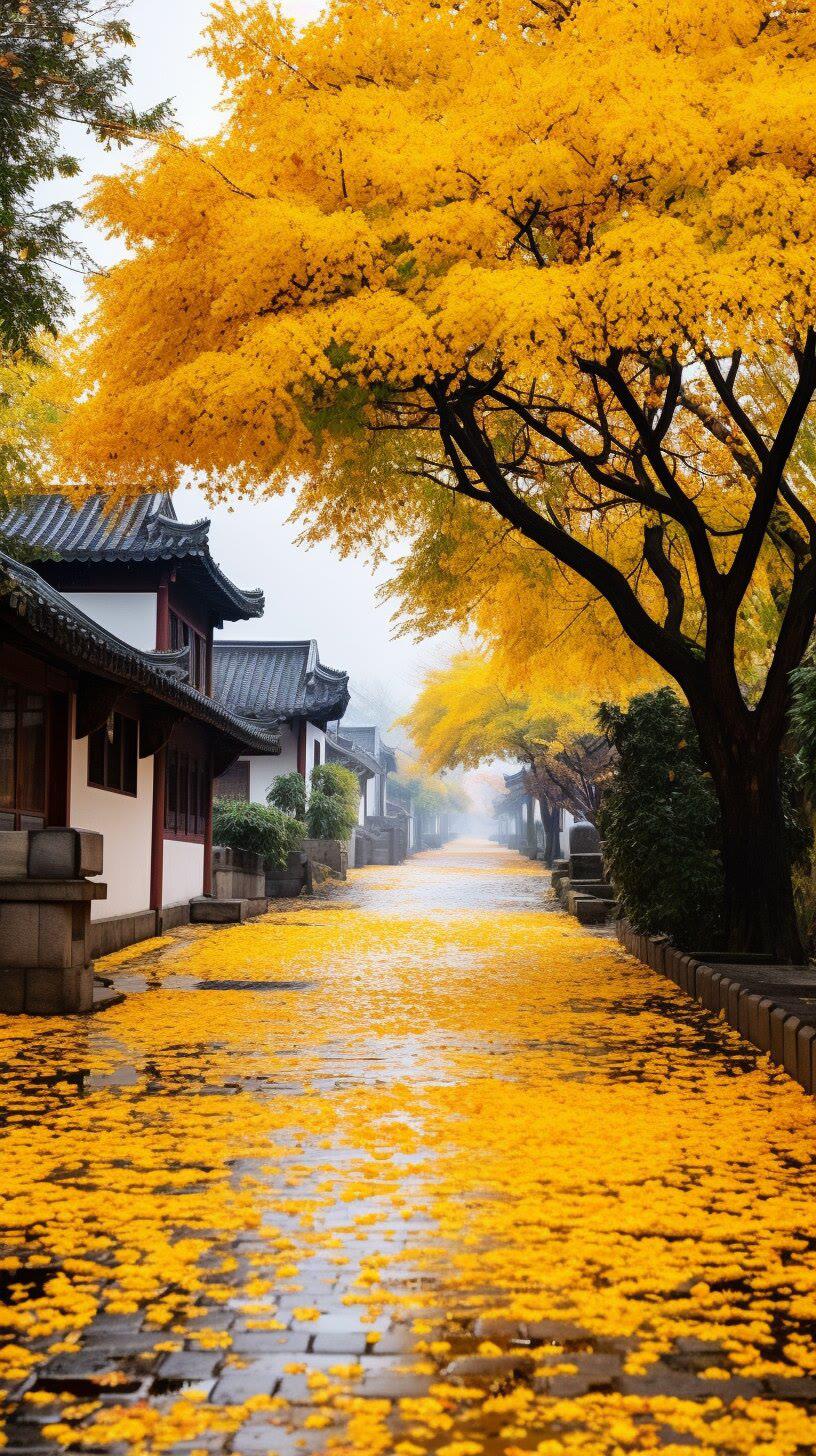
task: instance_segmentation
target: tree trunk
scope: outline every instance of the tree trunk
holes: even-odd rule
[[[711,725],[701,726],[701,743],[717,792],[721,813],[724,884],[724,942],[726,949],[738,953],[761,954],[777,960],[798,964],[807,962],[795,908],[789,852],[784,821],[780,774],[781,728],[776,742],[768,743],[768,736],[754,729],[746,735],[744,720],[735,731],[710,732]]]
[[[539,798],[539,803],[544,831],[544,860],[547,867],[552,868],[556,855],[559,819],[559,810],[558,806],[553,807],[542,794]]]

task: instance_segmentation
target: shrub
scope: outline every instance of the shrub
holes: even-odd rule
[[[267,803],[299,821],[304,821],[306,813],[306,785],[303,777],[297,770],[277,777],[270,787],[267,794]]]
[[[215,799],[213,806],[213,838],[216,845],[260,854],[269,868],[283,868],[290,851],[299,847],[303,837],[303,825],[275,808],[233,799]]]
[[[311,779],[311,786],[306,820],[309,837],[316,838],[347,840],[357,822],[360,792],[357,778],[350,770],[338,764],[323,764],[314,768]]]
[[[720,812],[711,780],[705,770],[690,712],[669,687],[633,698],[626,712],[606,703],[599,711],[599,723],[617,753],[617,766],[602,799],[599,823],[613,880],[627,918],[643,933],[666,933],[688,949],[715,948],[721,931],[723,882],[720,852]]]

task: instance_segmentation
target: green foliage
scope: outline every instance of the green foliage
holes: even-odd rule
[[[296,770],[276,778],[267,792],[267,803],[299,821],[304,821],[306,814],[306,785],[303,776]]]
[[[0,348],[10,354],[36,355],[36,336],[42,330],[54,334],[68,312],[69,295],[58,267],[84,269],[91,263],[81,245],[70,235],[78,210],[66,199],[43,204],[37,194],[43,184],[78,174],[79,160],[62,149],[64,121],[77,122],[108,148],[162,128],[170,117],[166,103],[140,114],[121,99],[130,82],[130,65],[122,50],[135,42],[124,17],[122,0],[39,0],[28,5],[10,3],[0,4],[0,138],[0,268],[4,280],[0,292]]]
[[[326,763],[314,768],[311,778],[311,786],[306,820],[309,837],[346,840],[357,822],[360,792],[357,778],[350,770],[338,764]]]
[[[283,868],[290,851],[298,848],[303,838],[303,826],[276,808],[234,799],[215,799],[213,806],[213,840],[216,845],[260,854],[269,868]]]
[[[632,699],[626,712],[611,704],[601,705],[599,723],[617,753],[617,767],[602,800],[599,821],[614,884],[622,900],[624,912],[639,931],[670,934],[679,945],[696,950],[716,947],[721,930],[723,876],[720,849],[720,811],[712,783],[705,769],[690,711],[668,687]]]

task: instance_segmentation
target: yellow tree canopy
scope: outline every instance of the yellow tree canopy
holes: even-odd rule
[[[64,433],[63,457],[84,487],[129,492],[194,471],[213,491],[281,489],[294,476],[302,481],[302,507],[346,548],[375,543],[396,528],[421,534],[445,489],[493,507],[505,522],[553,552],[561,567],[556,596],[568,570],[590,581],[590,598],[611,596],[624,630],[682,681],[690,665],[652,626],[655,615],[698,647],[705,639],[709,600],[732,561],[755,489],[761,441],[745,446],[736,404],[739,350],[784,361],[807,363],[816,266],[816,185],[811,175],[816,125],[803,101],[816,81],[814,15],[800,4],[655,5],[626,0],[337,1],[301,32],[266,3],[215,7],[207,50],[225,85],[227,116],[220,135],[195,148],[168,137],[150,161],[100,185],[91,212],[132,254],[97,283],[97,309],[75,368],[78,390],[91,390]],[[739,587],[768,599],[766,576],[783,571],[762,541],[740,561]],[[777,540],[800,524],[811,495],[808,475],[801,509],[775,498]],[[785,391],[758,428],[768,438],[785,416]]]
[[[526,690],[508,681],[499,662],[478,652],[462,652],[446,666],[428,673],[413,708],[400,722],[407,728],[431,771],[457,767],[474,768],[493,758],[517,758],[530,761],[537,749],[577,734],[594,730],[594,705],[584,692],[563,686],[561,693],[543,691],[530,684]]]
[[[168,137],[150,161],[100,186],[91,211],[128,249],[128,258],[97,283],[97,307],[75,367],[81,403],[63,434],[62,456],[83,488],[133,492],[193,473],[214,491],[279,489],[298,478],[302,510],[348,549],[380,543],[398,530],[423,542],[443,496],[513,530],[608,603],[623,632],[685,691],[722,805],[728,945],[800,959],[778,772],[792,670],[802,658],[816,619],[816,501],[800,438],[816,385],[816,113],[816,8],[791,0],[493,0],[330,0],[320,18],[300,32],[270,4],[221,2],[214,10],[207,50],[225,85],[225,120],[219,135],[196,149]],[[746,682],[739,668],[744,620],[760,617],[769,601],[768,649]],[[778,394],[756,384],[765,369],[784,381]]]

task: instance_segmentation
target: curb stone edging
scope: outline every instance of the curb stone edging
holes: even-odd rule
[[[666,936],[640,934],[624,917],[615,921],[616,937],[624,949],[636,959],[670,980],[705,1009],[723,1018],[761,1053],[766,1054],[810,1095],[816,1095],[816,1024],[803,1019],[787,1006],[777,1004],[771,996],[761,994],[735,977],[733,965],[726,971],[698,961],[670,943]]]

